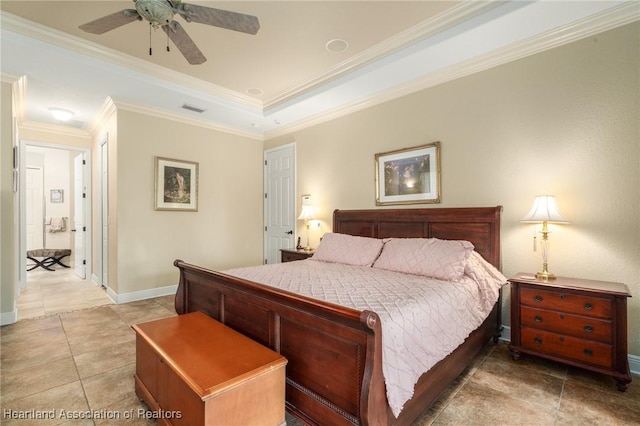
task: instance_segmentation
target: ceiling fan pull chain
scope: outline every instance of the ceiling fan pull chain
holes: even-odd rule
[[[152,56],[152,48],[151,43],[152,45],[152,38],[151,40],[152,34],[151,36],[152,30],[152,25],[150,22],[149,27],[149,55]]]
[[[170,52],[169,37],[167,33],[167,48],[166,46],[167,52]]]

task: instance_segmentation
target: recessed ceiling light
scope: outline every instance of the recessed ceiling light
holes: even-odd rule
[[[71,111],[66,109],[60,108],[49,108],[49,110],[52,115],[56,120],[63,121],[69,121],[74,115],[75,114]]]
[[[348,42],[342,39],[332,39],[327,42],[325,46],[327,50],[334,53],[338,53],[343,52],[348,49]]]
[[[248,94],[255,96],[259,96],[263,94],[263,90],[259,88],[249,88],[247,91]]]

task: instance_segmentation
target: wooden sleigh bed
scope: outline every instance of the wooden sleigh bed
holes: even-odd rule
[[[200,311],[272,349],[288,359],[286,383],[286,408],[290,413],[309,424],[400,425],[410,424],[435,401],[490,339],[498,339],[500,327],[500,299],[488,317],[460,346],[421,377],[415,388],[413,398],[406,403],[397,419],[388,405],[382,368],[382,341],[380,320],[375,312],[354,310],[216,272],[176,260],[175,264],[180,270],[180,281],[174,305],[178,314]],[[481,255],[496,268],[500,269],[500,221],[501,207],[481,208],[385,209],[367,210],[335,210],[333,217],[333,232],[374,238],[407,237],[433,238],[470,241]]]

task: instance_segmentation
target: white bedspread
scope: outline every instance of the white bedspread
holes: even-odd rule
[[[383,368],[389,404],[395,416],[399,415],[406,401],[412,397],[415,385],[420,376],[460,345],[472,331],[484,321],[497,299],[500,287],[506,283],[506,278],[477,254],[470,258],[463,280],[456,282],[440,281],[421,276],[411,275],[374,268],[322,262],[309,260],[229,270],[225,273],[358,310],[370,310],[377,313],[381,320],[383,349]]]

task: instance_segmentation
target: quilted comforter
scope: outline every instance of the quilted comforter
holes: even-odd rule
[[[377,313],[381,320],[383,351],[383,366],[388,402],[396,418],[405,404],[413,395],[414,387],[420,376],[458,347],[487,317],[498,298],[500,287],[506,283],[506,278],[491,265],[475,253],[469,259],[463,278],[457,282],[435,280],[427,277],[396,272],[376,268],[315,261],[311,258],[303,261],[234,269],[224,272],[238,277],[358,310],[369,310]]]

